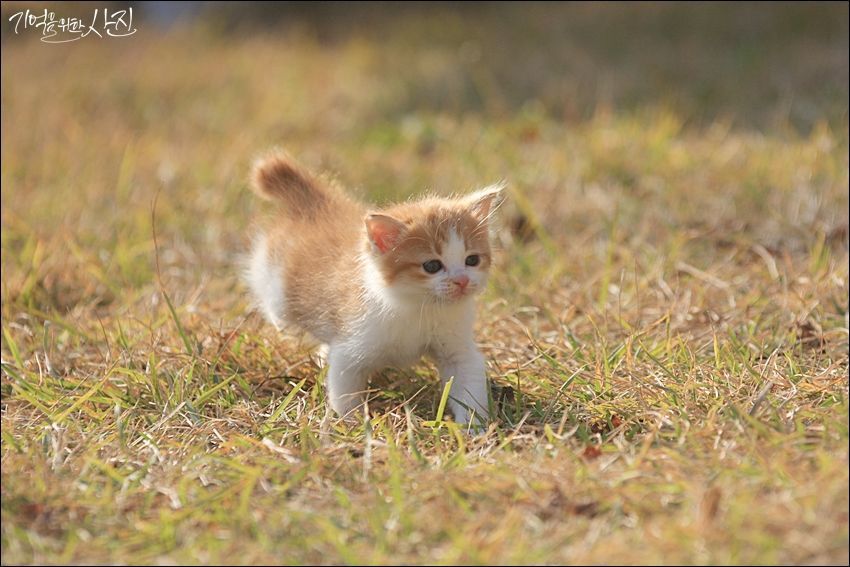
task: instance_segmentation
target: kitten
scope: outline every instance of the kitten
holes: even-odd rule
[[[504,184],[495,185],[465,196],[453,198],[432,197],[371,211],[333,185],[304,170],[285,154],[277,152],[255,163],[252,180],[253,191],[275,206],[272,218],[255,239],[245,275],[258,309],[277,329],[292,323],[328,345],[327,395],[331,408],[343,417],[363,404],[368,376],[386,366],[405,367],[428,355],[437,362],[443,382],[454,376],[449,405],[456,422],[482,424],[490,417],[485,362],[474,341],[475,295],[485,289],[491,259],[488,221],[501,200]]]

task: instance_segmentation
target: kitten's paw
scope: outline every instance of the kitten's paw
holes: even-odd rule
[[[365,395],[360,392],[348,394],[329,399],[329,405],[339,418],[347,422],[355,422],[364,415]]]
[[[320,368],[325,368],[328,363],[329,349],[328,345],[323,343],[324,344],[319,345],[316,349],[312,354],[312,358],[315,364]]]
[[[464,430],[469,436],[476,437],[481,437],[485,435],[489,432],[489,427],[486,425],[478,423],[474,424],[464,424]]]
[[[454,414],[455,422],[468,434],[476,437],[486,434],[489,430],[489,426],[492,420],[488,417],[481,417],[472,412],[468,412],[464,410]]]

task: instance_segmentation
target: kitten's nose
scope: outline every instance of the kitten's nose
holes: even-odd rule
[[[457,286],[462,290],[465,290],[469,282],[469,277],[465,275],[455,277],[451,279],[452,283]]]

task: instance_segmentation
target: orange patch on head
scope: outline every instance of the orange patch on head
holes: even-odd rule
[[[423,271],[422,263],[434,259],[440,259],[453,231],[461,238],[468,253],[480,255],[480,264],[476,267],[481,270],[489,269],[491,254],[490,250],[488,221],[496,194],[492,192],[485,194],[478,194],[458,199],[443,199],[433,198],[394,206],[368,217],[380,219],[373,228],[367,223],[370,240],[380,251],[379,266],[387,282],[392,283],[400,278],[421,282],[427,281],[431,276]],[[384,245],[385,232],[392,245]],[[388,222],[384,219],[390,219],[395,222]]]

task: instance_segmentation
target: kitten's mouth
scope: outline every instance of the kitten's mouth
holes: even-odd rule
[[[470,287],[462,290],[454,290],[447,293],[446,296],[449,300],[456,301],[467,297],[473,295],[473,291]]]

